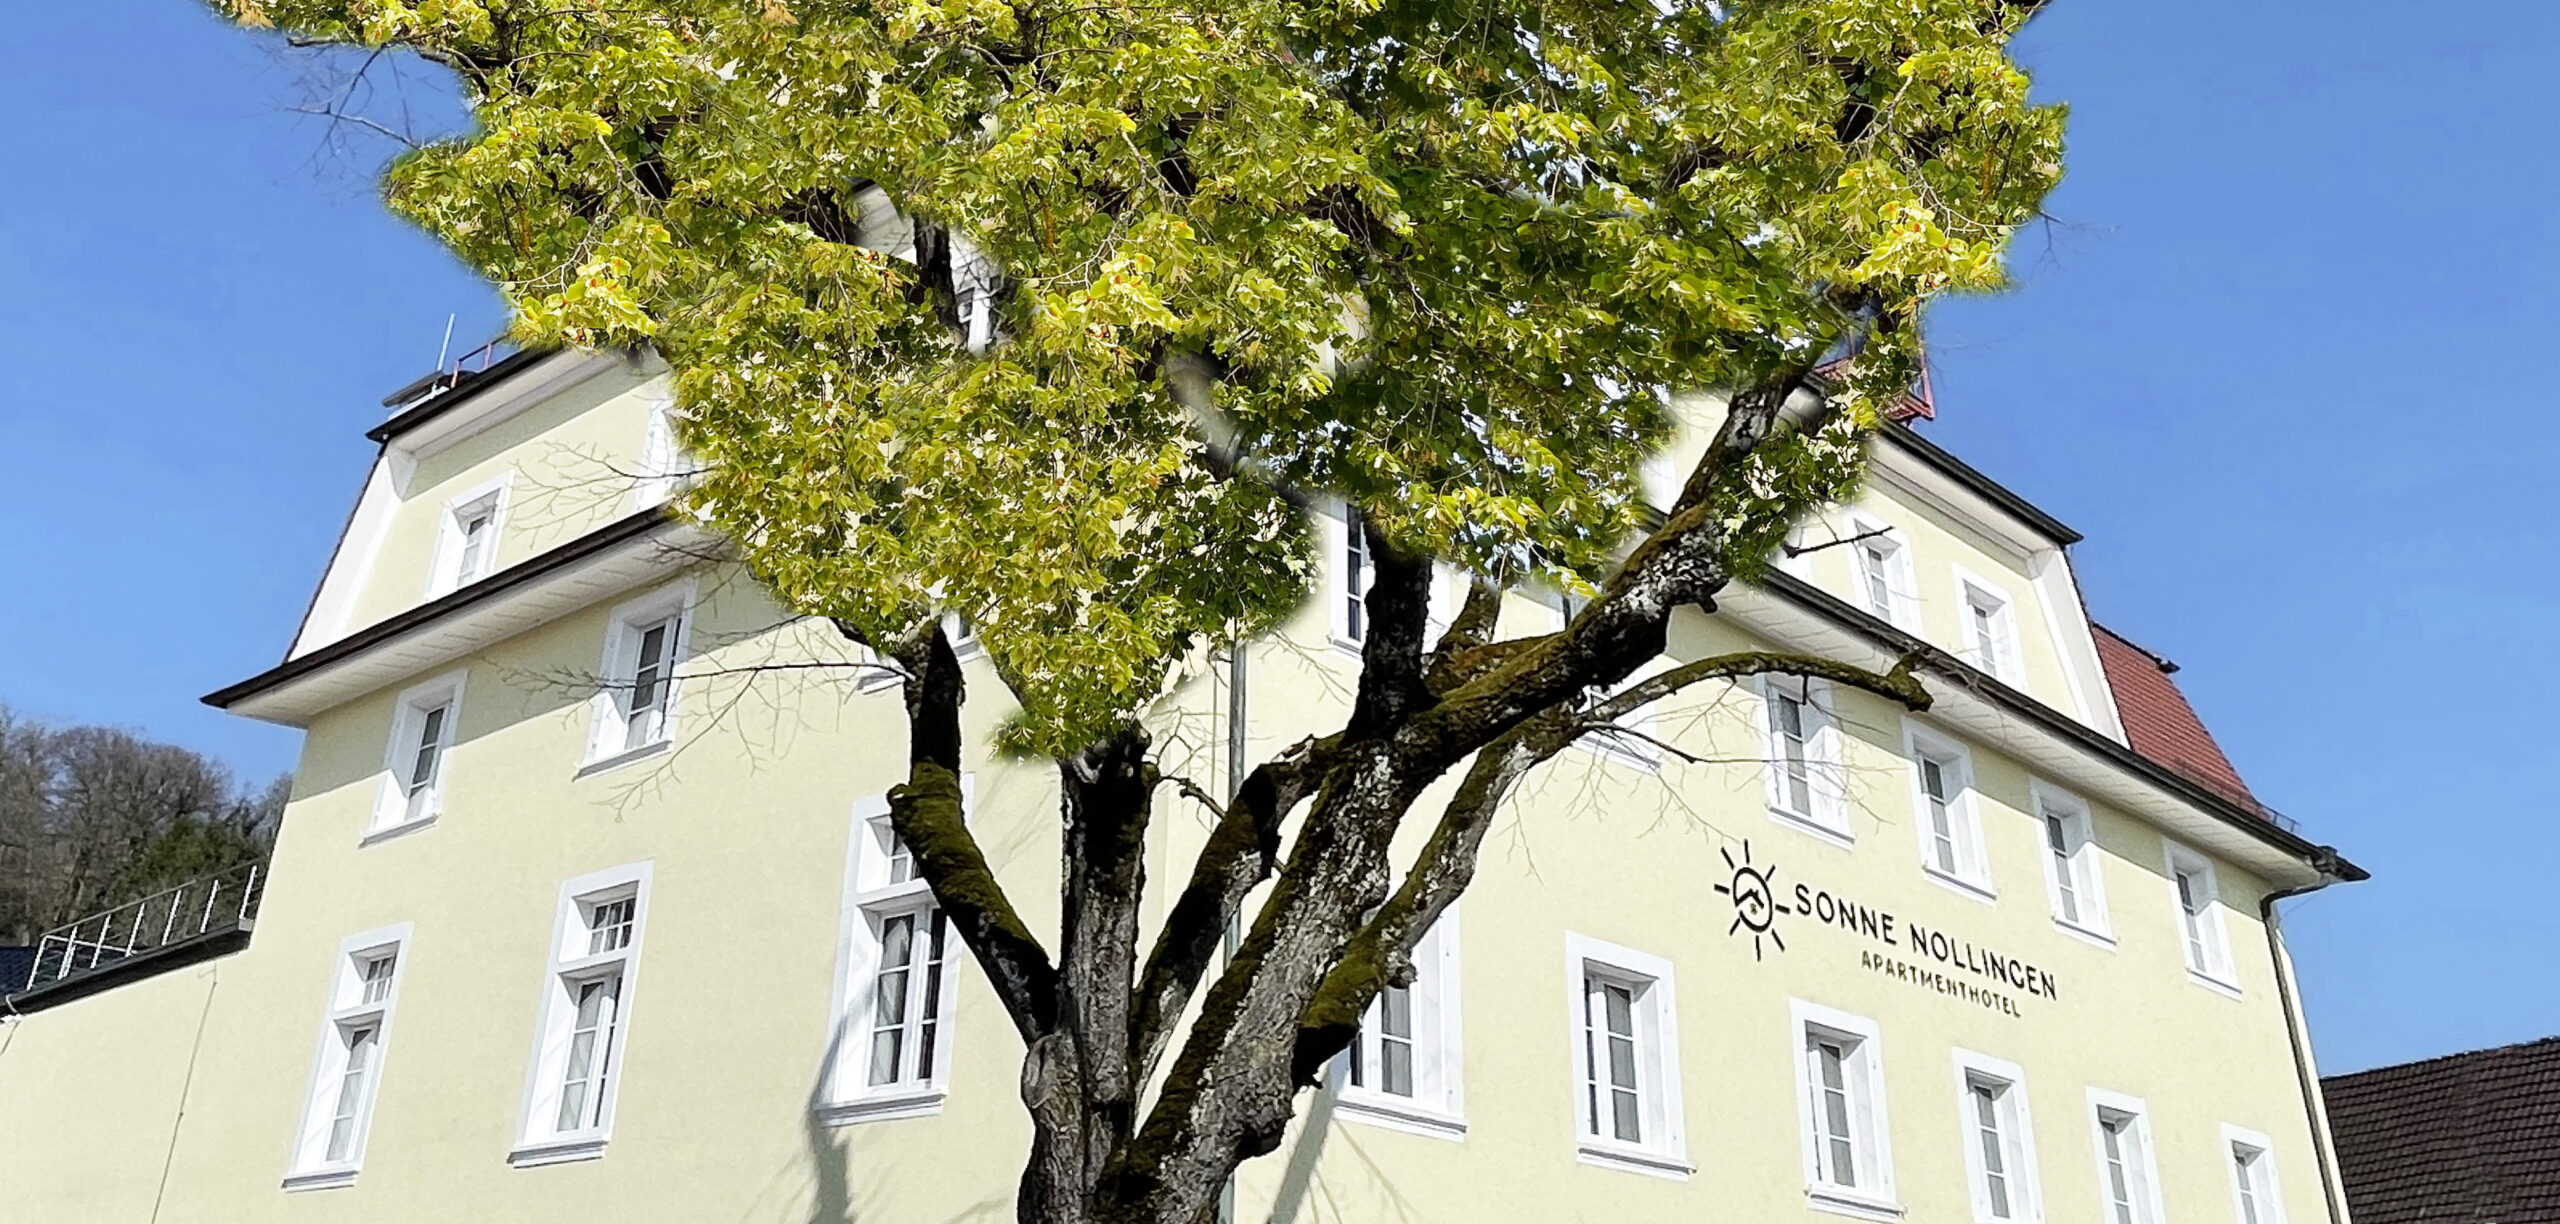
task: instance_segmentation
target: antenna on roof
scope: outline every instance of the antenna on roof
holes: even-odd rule
[[[451,336],[456,320],[456,314],[449,313],[447,326],[439,348],[439,354],[434,368],[439,372],[443,369],[448,355]]]

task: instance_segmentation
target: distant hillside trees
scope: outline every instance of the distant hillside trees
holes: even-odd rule
[[[204,874],[263,858],[270,848],[289,788],[289,775],[258,786],[242,785],[226,766],[185,748],[148,740],[117,728],[90,726],[55,727],[0,707],[0,942],[26,944],[42,931]]]

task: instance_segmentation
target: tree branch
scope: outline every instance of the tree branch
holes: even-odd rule
[[[1362,665],[1352,711],[1343,731],[1346,739],[1364,738],[1401,723],[1409,711],[1430,698],[1423,680],[1423,642],[1429,620],[1429,587],[1433,574],[1432,560],[1394,547],[1364,514],[1356,522],[1366,536],[1366,551],[1375,573],[1364,599],[1368,622],[1362,645]]]
[[[1281,822],[1303,801],[1336,739],[1305,739],[1253,771],[1241,784],[1234,802],[1225,808],[1194,864],[1192,876],[1172,906],[1142,974],[1130,1025],[1133,1065],[1141,1082],[1152,1076],[1170,1042],[1182,1014],[1247,895],[1271,875],[1279,859]]]
[[[958,715],[963,693],[960,666],[938,625],[927,634],[901,645],[894,655],[907,673],[904,689],[910,727],[910,772],[907,782],[889,791],[892,825],[950,921],[977,958],[1025,1042],[1033,1041],[1057,1023],[1057,974],[1044,948],[1025,924],[996,879],[966,821],[959,781],[961,738]]]
[[[1821,656],[1769,651],[1743,651],[1701,658],[1666,670],[1627,686],[1594,706],[1588,716],[1597,722],[1610,722],[1703,680],[1776,673],[1825,679],[1895,701],[1915,712],[1925,712],[1932,704],[1931,696],[1912,671],[1921,656],[1907,653],[1888,672],[1878,673]]]
[[[1495,811],[1523,775],[1581,738],[1646,705],[1704,680],[1774,673],[1818,677],[1894,700],[1917,712],[1930,708],[1931,696],[1913,673],[1920,653],[1905,654],[1890,671],[1881,674],[1823,657],[1748,650],[1707,657],[1644,678],[1577,717],[1559,706],[1526,721],[1480,751],[1399,889],[1354,936],[1318,988],[1301,1020],[1292,1058],[1293,1072],[1303,1083],[1350,1043],[1371,1001],[1386,985],[1410,982],[1412,948],[1473,880],[1483,835]]]

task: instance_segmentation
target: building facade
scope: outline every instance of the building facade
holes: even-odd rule
[[[372,434],[382,451],[285,662],[208,700],[308,734],[253,935],[22,993],[0,1050],[0,1175],[14,1219],[72,1221],[934,1221],[1007,1217],[1029,1129],[1018,1100],[1019,1041],[880,818],[905,765],[901,700],[828,625],[785,616],[667,501],[673,464],[663,372],[643,358],[521,353],[473,377],[428,383]],[[1901,426],[1878,438],[1867,493],[1804,527],[1780,573],[1676,621],[1663,665],[1748,646],[1817,651],[1880,668],[1916,649],[1937,704],[1920,716],[1863,693],[1777,677],[1680,695],[1534,774],[1488,841],[1476,884],[1426,941],[1413,985],[1390,993],[1281,1149],[1238,1175],[1235,1220],[2221,1221],[2344,1220],[2273,899],[2363,874],[2256,803],[2154,658],[2089,622],[2070,569],[2072,531]],[[1252,761],[1340,719],[1360,633],[1358,536],[1319,514],[1325,586],[1285,630],[1246,649],[1240,702],[1224,665],[1187,677],[1155,716],[1169,771],[1222,787],[1234,740]],[[1048,768],[983,758],[967,779],[971,824],[1035,930],[1055,928],[1056,789]],[[1177,880],[1208,831],[1205,815],[1166,802],[1148,873]],[[972,743],[1003,717],[1001,686],[973,662]],[[1521,596],[1503,611],[1509,630],[1556,624],[1562,603]]]

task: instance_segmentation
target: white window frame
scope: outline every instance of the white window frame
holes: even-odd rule
[[[1365,596],[1375,575],[1375,564],[1356,525],[1357,514],[1347,501],[1332,498],[1323,519],[1325,593],[1328,636],[1335,648],[1357,655],[1363,650],[1366,633]]]
[[[2168,898],[2182,957],[2192,981],[2236,998],[2241,992],[2234,965],[2219,888],[2217,868],[2211,859],[2188,846],[2163,837],[2163,856]],[[2186,898],[2191,889],[2201,894],[2200,909],[2190,914]],[[2182,875],[2193,882],[2182,887]]]
[[[1957,1109],[1974,1221],[1978,1224],[2037,1224],[2045,1218],[2034,1145],[2034,1131],[2024,1072],[2018,1065],[1959,1047],[1953,1051]],[[2004,1167],[2002,1183],[2008,1199],[2009,1214],[1995,1214],[1975,1089],[1977,1084],[1997,1084],[2000,1089],[1994,1111]]]
[[[591,725],[587,753],[579,771],[584,776],[667,751],[678,736],[680,703],[684,692],[679,670],[690,652],[697,614],[696,583],[688,577],[617,606],[610,615],[599,674],[605,680],[590,699]],[[676,628],[658,682],[656,735],[633,743],[629,733],[629,710],[646,630],[674,617]]]
[[[401,979],[406,971],[414,924],[403,922],[344,938],[335,957],[304,1105],[291,1145],[283,1188],[291,1192],[351,1186],[360,1170],[371,1131],[371,1116],[378,1101]],[[342,1155],[329,1154],[347,1083],[350,1044],[347,1033],[364,1028],[372,1031],[367,1068],[352,1110],[351,1144]],[[389,958],[388,986],[377,997],[367,998],[368,966]]]
[[[1409,1049],[1410,1094],[1388,1092],[1383,1066],[1385,993],[1369,1005],[1352,1045],[1336,1061],[1336,1113],[1344,1119],[1454,1141],[1465,1134],[1458,909],[1453,903],[1418,941],[1413,953],[1414,981],[1404,989],[1408,1033],[1402,1043]]]
[[[912,1046],[899,1059],[917,1073],[880,1086],[868,1083],[878,1001],[874,991],[882,969],[884,923],[906,917],[920,927],[933,923],[938,907],[926,881],[913,870],[911,856],[889,830],[890,803],[884,794],[859,799],[853,806],[827,1058],[816,1112],[828,1126],[926,1116],[940,1112],[947,1100],[955,1046],[958,982],[970,957],[957,932],[944,928],[938,990],[930,995],[933,1036],[931,1065],[918,1067]],[[928,984],[910,976],[907,1005],[911,1012]],[[974,775],[961,777],[963,813],[972,807]]]
[[[662,505],[670,501],[685,486],[689,464],[678,442],[672,417],[676,396],[670,381],[653,389],[649,396],[648,418],[643,438],[638,473],[632,496],[632,509],[637,510]]]
[[[2021,644],[2016,615],[2017,600],[2006,588],[1960,565],[1953,568],[1957,598],[1959,657],[1981,671],[2014,687],[2023,681]],[[1977,611],[1988,613],[1988,626],[1992,639],[1987,652],[1978,634]]]
[[[429,599],[444,595],[497,573],[499,550],[505,526],[514,472],[510,471],[455,495],[444,502],[438,521],[438,537],[431,570],[428,593]],[[463,571],[465,540],[463,529],[465,520],[484,508],[489,516],[484,550],[475,573]]]
[[[1676,1180],[1686,1180],[1695,1169],[1687,1158],[1679,1056],[1677,995],[1670,961],[1568,931],[1565,941],[1567,1027],[1573,1125],[1579,1162]],[[1612,982],[1637,988],[1630,1008],[1635,1046],[1634,1065],[1641,1111],[1638,1142],[1628,1142],[1595,1131],[1589,1092],[1594,1069],[1586,1029],[1593,983]]]
[[[2221,1127],[2224,1156],[2232,1181],[2233,1208],[2235,1224],[2286,1224],[2286,1217],[2274,1161],[2272,1140],[2263,1133],[2225,1123]]]
[[[1862,511],[1849,512],[1849,532],[1842,538],[1858,540],[1848,545],[1853,605],[1915,635],[1921,632],[1916,575],[1911,540],[1905,532]],[[1871,583],[1869,553],[1872,544],[1883,554],[1883,580],[1887,596],[1884,607],[1877,606]],[[1873,539],[1859,539],[1873,533]]]
[[[368,845],[432,825],[440,815],[463,703],[467,669],[459,669],[403,690],[396,698],[374,812],[359,845]],[[427,749],[423,737],[433,712],[440,709],[429,780],[413,801],[411,787],[419,758]]]
[[[2056,924],[2067,932],[2110,948],[2116,946],[2104,886],[2104,855],[2095,838],[2094,809],[2077,794],[2039,779],[2030,779],[2030,801],[2038,826],[2039,860],[2043,866],[2051,914]],[[2058,857],[2054,845],[2054,823],[2060,821],[2065,849]],[[2072,904],[2068,913],[2065,906],[2066,884]]]
[[[1843,737],[1834,706],[1835,690],[1827,680],[1769,673],[1759,677],[1766,799],[1771,816],[1780,822],[1846,847],[1855,841],[1848,813]],[[1795,788],[1788,762],[1794,756],[1780,730],[1779,711],[1782,697],[1798,705],[1807,803],[1800,809],[1794,801]]]
[[[1970,747],[1953,737],[1906,718],[1904,725],[1904,752],[1909,768],[1913,820],[1924,874],[1932,880],[1983,902],[1996,901],[1981,818],[1981,804]],[[1940,865],[1937,833],[1932,819],[1923,761],[1925,757],[1939,764],[1943,784],[1952,785],[1953,793],[1946,805],[1955,866],[1951,871]]]
[[[1794,1073],[1804,1182],[1809,1207],[1874,1221],[1898,1219],[1903,1211],[1896,1196],[1879,1027],[1870,1019],[1798,999],[1790,999]],[[1852,1184],[1839,1184],[1828,1173],[1831,1163],[1826,1148],[1830,1140],[1828,1117],[1816,1117],[1814,1050],[1817,1039],[1855,1047],[1843,1051],[1843,1085],[1852,1146]]]
[[[609,1140],[622,1089],[628,1078],[627,1051],[649,908],[654,862],[644,861],[575,877],[561,885],[541,988],[539,1018],[532,1049],[516,1143],[508,1157],[510,1165],[525,1168],[601,1157]],[[610,1026],[598,1048],[591,1048],[588,1065],[599,1082],[595,1098],[580,1108],[586,1123],[563,1128],[558,1121],[578,1023],[577,986],[603,977],[619,977],[612,996]],[[631,901],[627,940],[619,946],[596,950],[590,920],[596,908],[625,900]]]
[[[2094,1087],[2087,1089],[2100,1224],[2121,1224],[2112,1185],[2112,1165],[2107,1151],[2110,1123],[2120,1119],[2136,1150],[2127,1152],[2119,1142],[2119,1157],[2129,1180],[2128,1206],[2134,1211],[2130,1224],[2162,1224],[2164,1217],[2161,1202],[2156,1153],[2146,1104],[2139,1098]]]

